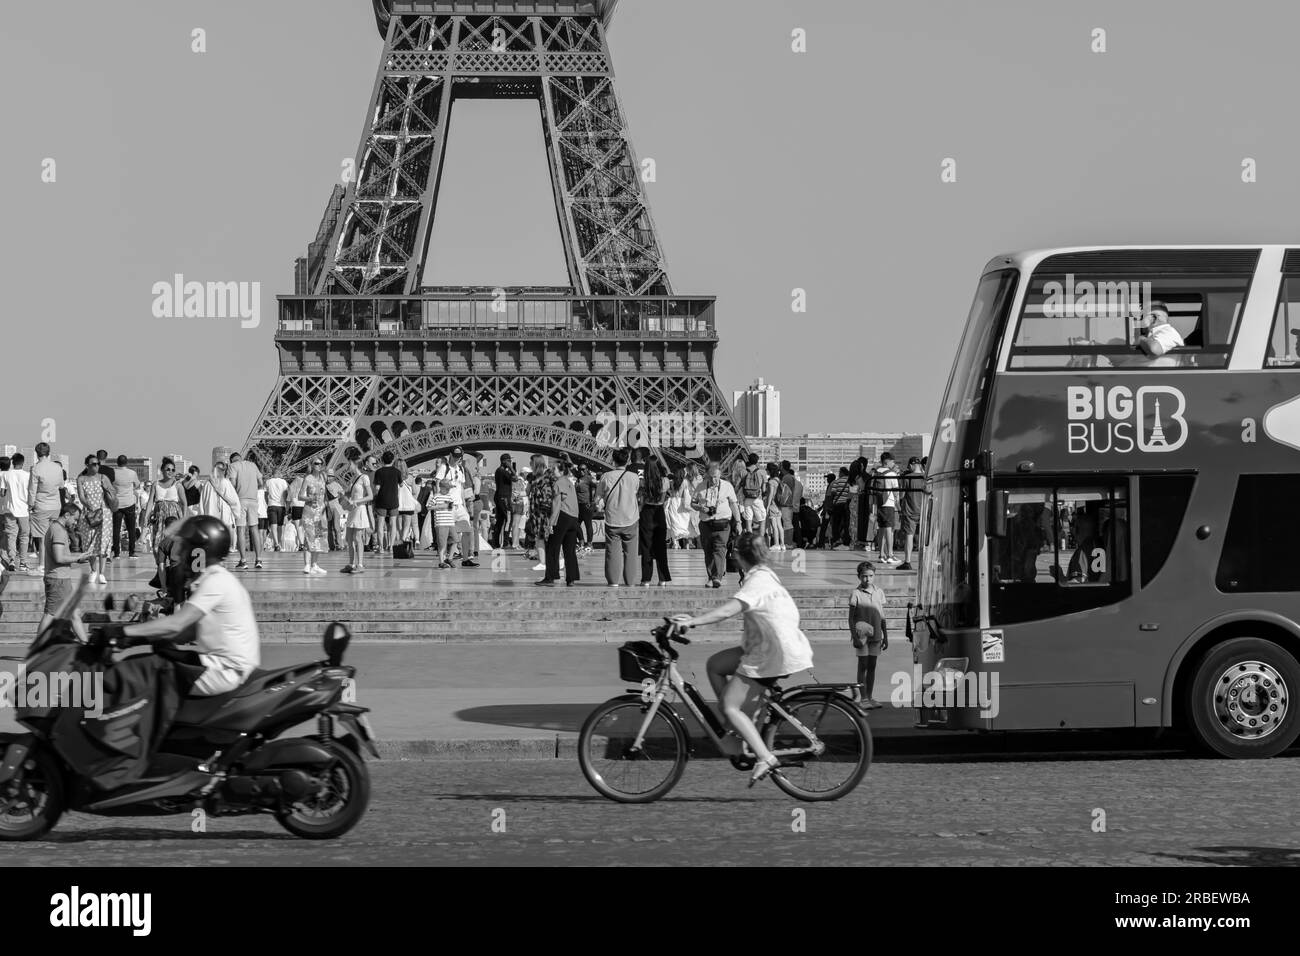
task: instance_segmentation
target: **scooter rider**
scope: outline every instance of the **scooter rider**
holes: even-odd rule
[[[193,627],[195,651],[192,662],[204,668],[190,692],[191,696],[213,696],[233,691],[243,684],[260,664],[260,637],[248,592],[223,564],[231,549],[231,532],[219,518],[203,515],[187,517],[176,531],[171,546],[171,558],[182,567],[189,586],[189,598],[170,615],[141,623],[106,625],[103,634],[123,647],[174,640]]]

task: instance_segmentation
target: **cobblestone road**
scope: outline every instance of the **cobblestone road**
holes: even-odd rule
[[[1117,759],[892,761],[876,763],[856,793],[835,804],[799,804],[768,784],[747,791],[745,777],[718,761],[695,761],[669,799],[644,807],[614,805],[591,791],[573,760],[372,763],[374,795],[369,814],[356,831],[339,841],[321,844],[293,839],[267,818],[211,819],[206,835],[189,833],[189,818],[103,819],[76,814],[65,817],[49,842],[3,848],[0,863],[11,865],[221,865],[748,864],[797,864],[1300,865],[1300,812],[1293,792],[1300,763],[1293,759],[1252,762],[1130,757]],[[1104,811],[1105,832],[1093,832],[1098,811]],[[806,811],[803,832],[796,832],[797,810]],[[493,833],[493,820],[504,820],[505,833]]]

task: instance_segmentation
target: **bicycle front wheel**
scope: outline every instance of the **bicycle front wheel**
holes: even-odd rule
[[[578,755],[583,774],[596,791],[608,798],[623,803],[649,803],[667,794],[682,777],[688,757],[688,742],[681,724],[661,708],[655,714],[646,730],[640,747],[634,746],[637,736],[647,718],[639,697],[614,698],[599,706],[585,721],[578,740]]]
[[[850,793],[860,782],[870,766],[873,752],[870,730],[865,719],[855,705],[837,695],[797,698],[781,704],[790,717],[814,736],[823,748],[820,753],[809,752],[813,746],[804,732],[789,719],[780,717],[767,726],[765,735],[769,750],[806,751],[801,754],[782,757],[782,769],[771,777],[778,787],[791,796],[804,801],[832,801]]]

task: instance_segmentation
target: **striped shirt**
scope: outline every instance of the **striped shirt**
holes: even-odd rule
[[[429,501],[429,508],[433,511],[435,527],[454,526],[456,521],[457,498],[451,494],[442,492],[431,497]]]

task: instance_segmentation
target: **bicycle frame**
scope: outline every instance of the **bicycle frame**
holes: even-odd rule
[[[640,728],[632,744],[632,749],[639,750],[652,722],[671,691],[683,702],[710,739],[720,748],[727,731],[721,720],[703,698],[697,688],[681,676],[675,660],[669,660],[665,669],[655,684],[652,698]],[[826,748],[815,734],[796,719],[781,705],[781,701],[770,688],[764,688],[764,693],[754,717],[754,722],[760,733],[771,721],[772,713],[786,720],[807,738],[809,745],[801,748],[772,750],[775,757],[792,757],[821,754]],[[642,691],[643,701],[649,689],[645,687]]]

